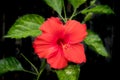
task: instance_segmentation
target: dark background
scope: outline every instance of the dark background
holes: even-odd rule
[[[3,36],[5,35],[17,18],[23,15],[28,14],[38,14],[47,18],[51,16],[57,16],[57,14],[41,0],[14,0],[6,1],[8,0],[4,0],[0,2],[1,7],[0,8],[0,59],[11,56],[15,56],[22,64],[23,67],[29,70],[31,70],[31,66],[19,55],[18,51],[20,50],[20,52],[24,53],[24,55],[28,57],[28,59],[32,62],[37,66],[41,65],[40,64],[40,61],[33,52],[31,41],[31,39],[30,37],[23,39],[19,40],[11,39],[8,38],[4,39]],[[105,4],[109,6],[114,10],[115,14],[116,15],[94,15],[94,18],[89,22],[87,22],[88,28],[92,29],[94,31],[101,37],[105,46],[111,57],[109,60],[107,57],[107,59],[99,55],[92,51],[86,46],[86,50],[87,62],[83,65],[81,67],[80,80],[84,80],[88,79],[93,80],[100,80],[102,79],[107,80],[113,78],[113,72],[112,74],[113,68],[112,61],[113,53],[114,49],[113,48],[115,43],[117,43],[118,42],[113,43],[118,37],[119,33],[114,30],[118,27],[118,23],[115,20],[119,17],[118,14],[118,6],[119,4],[117,0],[99,0],[100,4]],[[1,76],[0,75],[0,80],[33,80],[31,79],[36,77],[32,75],[24,72],[19,72],[15,71],[17,72],[9,72]],[[41,80],[58,80],[56,74],[52,72],[48,72],[45,70],[42,75],[41,78]],[[68,7],[66,8],[70,9],[67,11],[68,15],[72,13],[72,10],[70,6],[65,2]],[[83,15],[79,15],[75,18],[78,20],[80,20],[83,18],[79,18]],[[88,3],[84,4],[87,5],[87,4]]]

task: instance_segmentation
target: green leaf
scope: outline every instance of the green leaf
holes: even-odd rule
[[[38,36],[41,32],[39,29],[40,25],[44,22],[44,18],[43,17],[36,14],[28,14],[26,15],[25,15],[17,19],[16,21],[9,30],[6,36],[4,37],[13,38],[20,39],[21,38],[25,38],[29,36],[34,37]]]
[[[88,21],[92,18],[93,14],[94,13],[89,12],[91,13],[86,14],[86,16],[84,18],[84,23]]]
[[[90,8],[86,8],[81,11],[82,14],[86,14],[90,12],[92,12],[98,14],[114,14],[113,10],[108,6],[106,5],[97,5],[97,6]]]
[[[64,0],[44,0],[47,4],[48,5],[52,8],[60,15],[61,15],[64,2]]]
[[[64,69],[60,70],[56,70],[57,75],[59,79],[60,80],[78,80],[80,72],[80,66],[78,65],[68,65],[68,67]]]
[[[76,9],[81,5],[84,4],[87,0],[68,0],[75,10]]]
[[[0,61],[0,75],[1,75],[7,72],[12,71],[23,71],[24,70],[20,63],[16,58],[12,57],[7,57],[9,58],[5,58],[1,60]]]
[[[91,0],[90,3],[91,7],[93,5],[95,5],[96,0]]]
[[[97,53],[103,56],[108,57],[110,56],[106,50],[101,39],[97,34],[90,30],[88,30],[88,34],[84,41],[89,47]]]

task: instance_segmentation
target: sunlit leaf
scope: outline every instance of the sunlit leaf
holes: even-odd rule
[[[89,47],[97,53],[103,56],[108,57],[110,56],[106,50],[103,43],[101,39],[97,34],[90,30],[88,30],[88,34],[84,41]]]
[[[1,75],[7,72],[12,71],[23,71],[24,70],[22,66],[21,67],[21,63],[15,58],[13,57],[10,57],[2,59],[0,61],[0,75]]]
[[[82,14],[86,14],[90,12],[92,12],[98,14],[114,14],[113,10],[108,6],[106,5],[97,5],[97,6],[89,8],[86,8],[81,11]]]
[[[44,0],[47,4],[48,5],[52,8],[59,14],[63,13],[62,12],[62,11],[64,0]]]
[[[6,36],[4,37],[15,38],[17,39],[21,38],[25,38],[29,36],[34,37],[38,36],[41,32],[39,29],[40,25],[44,22],[44,18],[43,17],[36,14],[28,14],[26,15],[25,15],[21,17],[19,17],[9,30]]]
[[[78,8],[78,7],[86,2],[86,0],[68,0],[70,3],[70,5],[71,3],[74,9]]]
[[[59,79],[60,80],[78,80],[80,72],[80,66],[76,65],[70,65],[66,68],[61,70],[56,70],[57,75]]]

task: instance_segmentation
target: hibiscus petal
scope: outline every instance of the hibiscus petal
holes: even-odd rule
[[[57,32],[63,30],[63,25],[59,18],[55,17],[50,17],[52,18],[49,18],[41,25],[40,30],[42,30],[44,32],[52,34]]]
[[[57,47],[55,43],[54,45],[55,42],[54,41],[55,39],[53,38],[55,37],[49,34],[45,33],[41,35],[36,38],[33,43],[33,47],[36,54],[41,58],[46,58],[49,54],[54,53],[55,50],[56,52]]]
[[[74,45],[65,46],[67,47],[63,48],[64,51],[64,55],[68,61],[76,63],[79,63],[86,62],[86,58],[84,50],[84,48],[83,44],[72,44]]]
[[[46,58],[50,55],[58,50],[57,47],[58,49],[58,47],[51,45],[33,45],[34,50],[37,55],[41,58]]]
[[[77,21],[73,20],[71,20],[67,21],[67,23],[65,25],[65,33],[68,37],[69,41],[69,43],[73,44],[71,43],[77,43],[83,41],[83,40],[86,36],[87,34],[86,29],[86,25],[84,24],[82,24]]]
[[[52,54],[51,53],[51,57],[50,55],[48,59],[47,57],[47,62],[49,63],[51,68],[58,69],[62,69],[66,67],[67,65],[67,61],[63,55],[63,54],[62,50],[58,50],[58,51]]]
[[[33,44],[35,45],[48,44],[54,44],[56,41],[58,37],[57,36],[46,33],[44,33],[40,35],[35,39]]]

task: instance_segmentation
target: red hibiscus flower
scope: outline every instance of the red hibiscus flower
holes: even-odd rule
[[[37,37],[33,43],[33,47],[35,51],[36,54],[41,58],[46,58],[48,63],[50,64],[51,68],[60,69],[65,68],[68,64],[68,62],[73,62],[78,64],[84,62],[86,62],[86,58],[84,50],[84,47],[82,43],[81,43],[86,36],[87,34],[86,29],[86,25],[84,24],[82,24],[75,20],[70,20],[65,23],[67,24],[63,24],[60,20],[59,18],[52,17],[47,20],[41,25],[40,29],[42,32],[42,34]]]

